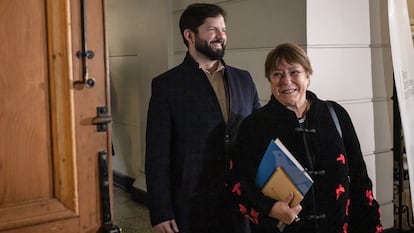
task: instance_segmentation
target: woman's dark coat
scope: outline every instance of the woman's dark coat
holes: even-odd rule
[[[233,179],[232,190],[235,201],[243,215],[251,220],[252,231],[261,233],[276,232],[277,220],[267,216],[275,201],[263,195],[254,182],[258,165],[270,140],[279,138],[298,160],[312,175],[314,184],[301,203],[303,210],[299,213],[300,221],[287,226],[283,232],[288,233],[316,232],[327,233],[347,232],[352,233],[368,233],[381,232],[379,206],[372,194],[372,184],[368,176],[357,136],[350,118],[345,109],[333,101],[332,104],[339,119],[343,137],[341,138],[336,128],[325,101],[321,101],[312,93],[308,91],[307,98],[311,103],[311,107],[307,113],[304,128],[300,128],[296,114],[281,104],[272,96],[270,102],[258,111],[245,119],[240,128],[236,144],[237,152],[233,159],[232,173]]]

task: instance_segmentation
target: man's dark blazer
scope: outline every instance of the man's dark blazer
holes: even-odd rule
[[[212,87],[204,72],[187,52],[183,63],[153,79],[152,84],[152,94],[149,105],[146,136],[146,179],[151,221],[153,225],[172,219],[176,220],[181,232],[209,232],[214,230],[218,227],[224,228],[223,224],[231,225],[230,220],[230,206],[225,185],[227,181],[227,173],[229,164],[228,155],[240,122],[253,111],[260,107],[257,91],[250,74],[246,71],[225,65],[224,76],[227,81],[229,93],[229,118],[227,124],[224,122],[219,103]]]

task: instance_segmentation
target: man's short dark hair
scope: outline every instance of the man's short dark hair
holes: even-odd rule
[[[226,13],[223,8],[219,6],[214,4],[200,3],[195,3],[188,6],[181,15],[179,23],[180,29],[181,34],[185,45],[188,47],[188,43],[184,37],[184,30],[187,28],[196,33],[198,33],[198,27],[205,22],[206,18],[212,17],[223,16],[225,19]]]

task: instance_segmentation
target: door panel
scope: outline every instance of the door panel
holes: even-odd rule
[[[88,38],[89,50],[94,51],[95,56],[88,61],[89,74],[94,76],[96,85],[87,89],[83,84],[75,85],[75,81],[83,79],[83,68],[82,59],[77,57],[76,53],[82,50],[80,0],[0,0],[0,62],[0,148],[0,233],[28,232],[97,232],[102,223],[99,187],[98,152],[103,150],[110,151],[110,132],[98,132],[91,120],[97,116],[96,107],[109,104],[103,12],[102,0],[87,1],[87,28],[93,27]]]
[[[47,78],[46,33],[44,18],[45,11],[39,1],[28,1],[26,6],[22,7],[22,2],[18,3],[2,1],[0,17],[1,26],[0,35],[1,40],[0,47],[0,63],[1,77],[0,82],[2,96],[0,100],[1,109],[0,118],[1,116],[0,126],[2,133],[0,143],[1,168],[0,184],[8,184],[6,189],[0,189],[0,203],[4,206],[10,206],[16,203],[23,203],[34,200],[46,200],[50,198],[52,191],[49,185],[51,168],[50,133],[50,120],[48,116],[49,106]],[[34,24],[30,20],[19,17],[14,17],[13,12],[21,9],[21,14],[27,14],[38,23]],[[46,169],[31,169],[31,166],[40,166]],[[16,30],[16,28],[26,28],[23,30]],[[31,37],[30,43],[25,39]],[[12,178],[14,182],[7,182]]]

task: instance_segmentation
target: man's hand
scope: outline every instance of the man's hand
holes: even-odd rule
[[[160,233],[177,233],[179,232],[178,227],[174,219],[166,221],[165,221],[154,226],[155,232]]]

